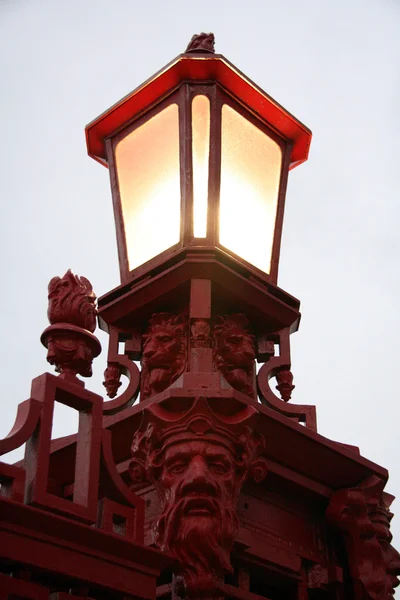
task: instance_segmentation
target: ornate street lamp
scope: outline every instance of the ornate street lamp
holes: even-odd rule
[[[183,54],[86,128],[89,154],[110,168],[122,283],[97,301],[89,281],[68,271],[63,278],[54,277],[49,284],[49,325],[40,337],[59,376],[46,373],[33,380],[30,398],[20,405],[14,428],[0,444],[0,456],[27,442],[24,461],[15,465],[0,462],[0,598],[75,600],[183,598],[187,600],[274,600],[305,599],[391,600],[400,575],[400,556],[390,543],[391,496],[384,491],[388,471],[362,457],[357,449],[325,438],[317,433],[315,407],[288,403],[294,388],[290,359],[290,334],[297,330],[300,317],[298,301],[276,285],[286,183],[289,169],[306,160],[312,133],[220,55],[215,55],[213,34],[199,34]],[[101,327],[110,333],[105,385],[110,402],[87,390],[77,375],[90,376],[92,361],[101,350],[95,332],[97,311]],[[52,420],[56,401],[80,411],[78,434],[51,442]],[[119,393],[121,373],[129,377],[128,387]],[[275,378],[280,399],[269,385]],[[256,374],[256,362],[264,364]]]
[[[109,168],[112,188],[122,284],[166,262],[180,259],[187,251],[212,252],[221,260],[227,255],[243,263],[248,270],[265,275],[271,282],[276,283],[288,170],[306,161],[312,133],[287,111],[246,77],[223,56],[214,54],[213,36],[202,35],[195,38],[189,45],[185,54],[179,56],[146,82],[86,127],[88,154]]]

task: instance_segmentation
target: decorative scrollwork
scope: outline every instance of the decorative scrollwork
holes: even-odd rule
[[[257,375],[257,384],[261,402],[288,417],[298,422],[303,422],[309,428],[316,431],[317,427],[315,406],[307,405],[286,404],[290,398],[291,392],[294,387],[292,383],[293,377],[290,370],[290,340],[289,342],[290,331],[287,328],[274,335],[279,344],[279,356],[273,356],[271,352],[272,348],[263,341],[263,350],[262,355],[266,361],[262,366]],[[279,399],[272,390],[269,383],[273,376],[277,378],[278,384],[277,389],[281,392],[282,400]]]
[[[140,371],[131,356],[136,356],[136,352],[127,354],[126,347],[128,344],[129,333],[110,326],[109,333],[108,366],[105,372],[105,379],[104,384],[107,390],[108,396],[113,399],[103,403],[103,415],[110,415],[118,413],[124,410],[133,404],[136,400],[139,393],[140,379]],[[123,392],[117,395],[118,390],[121,384],[119,380],[122,374],[128,379],[128,385]],[[126,341],[124,354],[119,354],[119,343],[121,335]],[[136,339],[132,332],[130,343],[136,346],[140,345],[140,338]]]

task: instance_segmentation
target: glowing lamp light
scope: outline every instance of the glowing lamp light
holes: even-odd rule
[[[208,34],[208,41],[191,47],[145,83],[86,127],[88,154],[110,168],[121,276],[123,283],[157,267],[186,251],[212,250],[241,262],[245,268],[261,273],[275,284],[277,275],[285,195],[288,171],[307,159],[311,136],[309,130],[240,72],[222,56],[213,53],[213,38]]]

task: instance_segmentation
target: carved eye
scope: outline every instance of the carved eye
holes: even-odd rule
[[[214,462],[209,465],[211,471],[216,474],[220,475],[224,475],[228,472],[228,468],[227,467],[224,463],[218,462]]]
[[[183,463],[177,463],[169,467],[168,470],[171,474],[179,474],[184,472],[187,466],[187,464],[182,462]]]
[[[161,336],[159,339],[161,342],[166,343],[172,340],[172,337],[170,336]]]
[[[230,344],[234,345],[238,345],[241,341],[241,337],[239,336],[230,336],[227,341]]]

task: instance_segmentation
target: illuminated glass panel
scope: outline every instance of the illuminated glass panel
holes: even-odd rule
[[[115,149],[115,158],[125,231],[129,266],[130,271],[177,243],[180,238],[180,206],[181,202],[180,185],[179,138],[178,104],[171,104],[118,142]]]
[[[193,223],[194,237],[199,238],[204,238],[207,234],[207,213],[208,191],[209,159],[210,131],[210,100],[204,95],[198,95],[193,99],[192,106],[192,150],[193,172]]]
[[[282,153],[278,144],[226,103],[222,108],[221,170],[220,205],[220,222],[219,241],[224,246],[263,271],[269,274],[271,259],[282,159]]]

